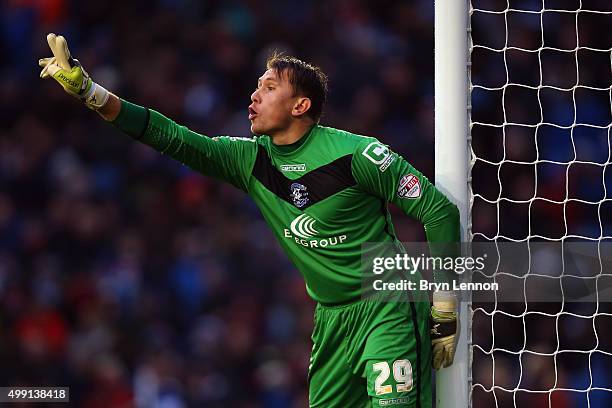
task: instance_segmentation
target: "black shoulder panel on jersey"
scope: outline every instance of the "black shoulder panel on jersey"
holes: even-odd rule
[[[303,210],[349,187],[356,185],[351,169],[352,154],[345,155],[327,164],[317,168],[305,174],[298,179],[292,180],[283,175],[273,164],[265,148],[260,144],[252,175],[258,180],[269,190],[282,199]]]

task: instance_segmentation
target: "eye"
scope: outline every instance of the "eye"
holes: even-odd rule
[[[270,91],[274,89],[274,87],[270,86],[269,86],[266,88]]]

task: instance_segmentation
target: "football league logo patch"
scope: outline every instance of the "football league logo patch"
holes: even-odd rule
[[[309,199],[308,194],[307,187],[299,183],[292,183],[290,187],[291,193],[290,191],[290,196],[292,199],[295,206],[299,208],[303,207],[308,203]]]
[[[380,171],[383,172],[386,170],[395,159],[395,155],[390,151],[388,147],[384,145],[379,142],[372,142],[366,147],[362,153],[365,157],[373,163],[378,166]]]
[[[421,193],[421,188],[419,179],[413,174],[408,174],[401,178],[398,185],[397,194],[399,198],[409,198],[413,199],[419,197]]]

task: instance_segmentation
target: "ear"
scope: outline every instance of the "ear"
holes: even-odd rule
[[[295,103],[293,108],[292,111],[292,115],[295,116],[300,116],[304,114],[310,109],[311,105],[311,101],[309,98],[305,97],[299,97]]]

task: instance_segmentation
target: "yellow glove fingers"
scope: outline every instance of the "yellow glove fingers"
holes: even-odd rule
[[[45,77],[46,78],[47,76],[54,77],[56,73],[62,70],[62,69],[57,63],[48,64],[44,71],[46,70]],[[41,76],[42,78],[42,74],[41,72]]]
[[[455,336],[450,336],[445,338],[434,341],[433,345],[432,354],[432,365],[435,370],[439,369],[443,367],[448,367],[453,363],[455,352]]]
[[[47,78],[51,77],[62,86],[65,91],[72,96],[77,98],[84,102],[87,107],[94,110],[100,109],[108,101],[109,93],[105,88],[93,82],[85,70],[77,61],[72,59],[66,41],[64,37],[50,32],[47,36],[47,41],[53,55],[52,57],[39,59],[39,65],[43,68],[40,74],[40,78]],[[72,62],[73,66],[69,63]]]
[[[452,365],[454,358],[459,332],[459,322],[457,319],[457,296],[452,292],[443,291],[433,292],[433,302],[431,310],[432,324],[431,328],[432,346],[432,365],[434,369],[438,369]]]
[[[69,48],[68,50],[67,42],[64,37],[60,35],[56,37],[56,41],[55,44],[58,51],[59,55],[57,59],[58,63],[63,69],[70,70],[71,68],[69,61],[70,55]]]
[[[432,350],[432,368],[436,370],[438,370],[439,369],[441,365],[441,361],[443,357],[442,353],[439,349],[434,346]]]
[[[56,51],[56,45],[55,47],[56,39],[56,35],[53,33],[49,33],[47,36],[47,41],[50,49],[52,53],[54,58],[57,58]]]
[[[39,66],[43,67],[42,72],[41,70],[40,77],[43,78],[47,78],[51,76],[48,71],[49,71],[49,67],[56,64],[56,60],[54,56],[49,58],[44,58],[39,60]]]
[[[55,60],[55,57],[46,57],[48,58],[43,58],[39,59],[39,66],[43,67],[43,68],[47,66],[50,63]]]
[[[57,36],[53,33],[48,33],[47,38],[48,44],[57,62],[60,66],[62,68],[69,71],[70,70],[70,66],[68,62],[68,57],[66,54],[67,48],[68,47],[64,48],[65,40],[62,36]],[[62,38],[64,45],[61,40],[58,44],[58,38]]]

